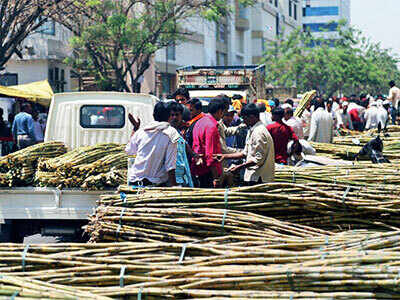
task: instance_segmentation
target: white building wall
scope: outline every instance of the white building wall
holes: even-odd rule
[[[54,35],[41,33],[35,33],[30,36],[23,42],[22,49],[23,58],[22,59],[14,55],[10,61],[5,66],[5,72],[14,73],[18,73],[18,84],[24,84],[37,81],[48,80],[49,68],[58,68],[61,75],[61,70],[64,70],[64,79],[65,83],[64,87],[64,91],[71,91],[71,80],[70,76],[71,68],[62,62],[73,53],[69,45],[69,41],[72,36],[71,32],[56,22],[55,27]]]

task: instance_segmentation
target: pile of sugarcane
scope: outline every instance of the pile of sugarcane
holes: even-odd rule
[[[400,171],[400,164],[375,164],[363,162],[349,165],[331,166],[314,166],[295,168],[297,167],[288,167],[276,169],[275,174],[275,181],[299,183],[319,182],[324,183],[341,184],[355,186],[365,186],[369,188],[379,187],[382,190],[381,185],[386,186],[381,192],[385,193],[385,189],[395,193],[398,189],[392,186],[400,184],[400,179],[398,175]]]
[[[96,295],[87,291],[83,291],[66,285],[56,285],[32,279],[2,274],[0,272],[0,299],[8,299],[6,300],[15,299],[60,299],[66,300],[79,299],[94,299],[103,300],[112,299],[108,297]]]
[[[56,158],[44,161],[40,163],[35,177],[35,181],[38,186],[46,187],[50,186],[62,188],[73,188],[100,189],[108,187],[116,187],[126,182],[127,162],[128,158],[124,151],[123,145],[117,144],[97,144],[99,145],[78,148]]]
[[[293,240],[287,240],[288,244],[292,243],[292,250],[284,250],[276,242],[255,244],[251,242],[240,245],[229,244],[223,245],[212,242],[200,244],[196,243],[180,244],[170,243],[66,244],[34,245],[4,244],[0,245],[2,260],[0,271],[2,278],[18,278],[18,284],[24,288],[30,284],[46,288],[51,291],[55,288],[69,296],[71,292],[82,293],[92,294],[116,298],[124,296],[145,297],[152,299],[180,299],[211,298],[222,299],[231,297],[238,298],[287,299],[298,296],[302,299],[367,299],[400,299],[399,291],[400,253],[394,248],[384,248],[392,237],[400,238],[400,232],[393,232],[385,236],[378,233],[369,238],[360,232],[347,232],[324,238],[326,243],[321,246],[321,237],[304,238],[304,243],[309,245],[311,249],[303,250],[302,242],[298,242],[299,248],[295,248]],[[342,242],[341,249],[329,247],[337,242]],[[379,244],[383,247],[378,250],[372,250]],[[347,250],[344,246],[354,244]],[[357,243],[361,244],[358,248],[353,246]],[[366,244],[359,243],[362,238]],[[286,242],[283,238],[281,245]]]
[[[100,206],[96,209],[96,213],[90,218],[85,230],[91,235],[91,241],[106,241],[177,242],[185,243],[202,241],[203,242],[212,241],[218,243],[230,243],[234,241],[259,241],[270,242],[280,238],[330,235],[330,232],[287,222],[247,212],[224,209],[201,208],[197,209],[193,208],[189,209],[168,208],[164,209],[156,208],[138,208],[132,209],[128,208]]]
[[[135,189],[121,185],[119,194],[102,195],[98,204],[106,207],[100,209],[94,220],[99,221],[103,220],[104,212],[108,210],[107,214],[114,214],[114,219],[118,219],[118,212],[112,212],[111,206],[121,209],[125,207],[137,209],[171,209],[175,208],[184,209],[222,209],[226,208],[240,212],[248,212],[325,230],[332,231],[338,231],[352,229],[366,229],[397,230],[400,226],[400,193],[397,186],[354,185],[348,184],[311,182],[307,184],[292,183],[292,174],[282,181],[251,187],[234,188],[229,190],[219,189],[150,189]],[[119,223],[113,225],[115,229]]]
[[[36,144],[3,157],[0,160],[0,185],[5,186],[23,186],[32,184],[34,179],[35,172],[39,161],[42,161],[56,157],[66,153],[67,150],[64,144],[60,142],[46,142],[44,143]]]

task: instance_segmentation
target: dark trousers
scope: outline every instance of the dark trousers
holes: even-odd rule
[[[206,174],[201,176],[196,176],[198,187],[203,188],[212,188],[214,187],[213,182],[213,177],[211,172],[210,172]]]

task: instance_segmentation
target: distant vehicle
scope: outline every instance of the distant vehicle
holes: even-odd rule
[[[203,105],[207,105],[214,97],[221,94],[225,94],[230,97],[236,94],[240,94],[243,98],[242,102],[247,103],[252,102],[258,99],[266,99],[265,88],[265,65],[245,65],[243,66],[188,66],[177,69],[177,88],[186,87],[189,91],[191,98],[197,98],[202,101]]]
[[[153,109],[159,98],[150,95],[107,92],[84,92],[82,93],[72,93],[56,94],[52,100],[47,121],[47,129],[44,141],[60,141],[65,143],[70,150],[79,147],[111,142],[125,144],[129,141],[132,130],[132,126],[128,119],[129,112],[140,119],[143,126],[153,121]],[[61,190],[57,188],[20,187],[22,188],[6,188],[0,189],[0,241],[22,242],[25,236],[40,232],[44,235],[75,235],[79,233],[82,225],[86,222],[88,215],[92,213],[100,194],[104,194],[107,191],[85,191],[78,189],[67,189]]]

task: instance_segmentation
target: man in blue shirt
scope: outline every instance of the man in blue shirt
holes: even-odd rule
[[[175,173],[176,177],[176,181],[179,186],[188,187],[194,187],[189,164],[186,151],[187,147],[187,143],[183,137],[185,128],[183,120],[183,112],[184,110],[182,105],[177,103],[171,102],[169,106],[171,113],[169,122],[181,135],[178,141],[178,147],[176,165]]]
[[[14,140],[17,144],[18,149],[20,150],[32,145],[35,143],[34,126],[34,121],[32,117],[32,108],[30,103],[24,103],[21,108],[21,112],[16,115],[12,127],[12,133]]]

